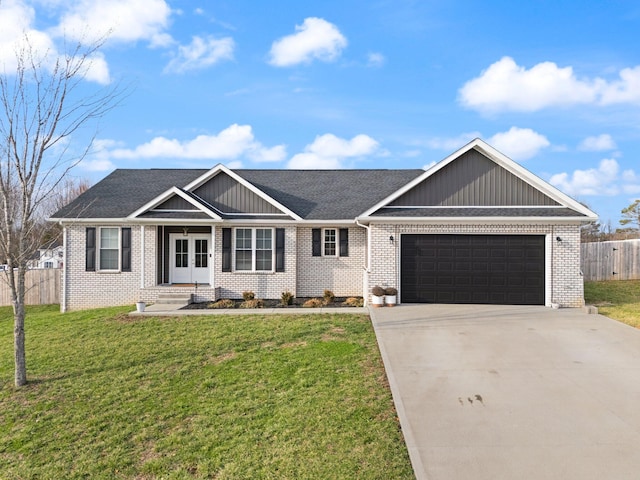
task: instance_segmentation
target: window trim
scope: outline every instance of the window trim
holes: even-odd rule
[[[106,226],[100,226],[97,233],[96,237],[96,271],[101,272],[120,272],[121,268],[122,242],[122,230],[120,227]],[[107,269],[101,268],[102,246],[102,236],[101,234],[104,229],[113,229],[117,230],[118,239],[117,240],[117,249],[107,249],[110,250],[117,250],[117,268],[113,269]]]
[[[322,256],[329,257],[338,257],[339,251],[339,229],[330,227],[328,228],[323,228],[322,231],[321,244],[322,252]],[[333,243],[334,254],[327,254],[326,251],[327,243]],[[327,231],[333,231],[333,238],[334,238],[333,242],[327,242],[326,235]]]
[[[232,248],[233,258],[232,264],[234,273],[272,273],[276,271],[276,237],[275,233],[276,229],[272,227],[237,227],[233,228]],[[238,250],[237,245],[237,230],[249,230],[251,233],[251,269],[242,270],[237,268],[237,254]],[[257,258],[257,251],[266,251],[262,249],[257,250],[257,230],[266,230],[270,231],[271,247],[271,268],[268,270],[256,270]],[[248,251],[248,249],[239,249],[242,251]]]

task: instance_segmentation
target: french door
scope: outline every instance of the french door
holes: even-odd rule
[[[207,235],[201,235],[191,234],[186,236],[182,235],[170,235],[171,246],[170,279],[171,283],[210,283],[210,241],[211,237]]]

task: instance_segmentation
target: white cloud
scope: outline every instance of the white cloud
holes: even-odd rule
[[[578,147],[579,150],[588,151],[600,151],[613,150],[617,148],[616,143],[609,134],[600,134],[602,135],[588,137],[583,140]]]
[[[305,19],[302,25],[295,25],[296,33],[281,38],[273,42],[270,52],[270,64],[280,67],[290,66],[302,63],[308,63],[315,59],[323,61],[332,61],[338,57],[347,45],[347,40],[335,25],[321,18],[311,17]]]
[[[33,28],[32,24],[35,20],[35,10],[21,1],[13,0],[0,1],[0,66],[8,72],[15,70],[17,65],[16,52],[25,46],[26,39],[35,52],[42,52],[42,58],[45,52],[50,52],[44,62],[52,66],[57,55],[55,47],[50,36]]]
[[[615,159],[603,159],[597,168],[593,168],[585,170],[575,170],[572,174],[564,173],[555,174],[550,178],[549,182],[561,190],[570,195],[576,196],[581,195],[615,195],[619,193],[620,189],[617,183],[618,178],[619,166]]]
[[[200,135],[191,140],[181,141],[160,136],[133,149],[115,149],[111,151],[111,157],[115,159],[139,159],[162,158],[220,160],[236,159],[245,155],[256,161],[280,161],[286,157],[286,147],[282,145],[269,148],[265,147],[255,139],[250,125],[240,125],[234,124],[215,135]]]
[[[348,158],[352,158],[359,157],[376,153],[379,149],[379,143],[371,137],[363,134],[357,135],[350,140],[343,139],[331,134],[324,134],[315,138],[314,142],[306,146],[303,153],[300,153],[293,156],[288,163],[288,168],[295,169],[337,169],[342,168],[342,161]]]
[[[126,0],[82,0],[72,3],[68,9],[61,17],[60,23],[54,31],[56,35],[77,40],[90,40],[108,35],[109,41],[128,43],[146,39],[152,46],[167,46],[173,42],[172,38],[166,33],[172,12],[168,4],[163,0],[138,0],[134,1]]]
[[[437,164],[439,162],[433,161],[429,163],[424,165],[423,168],[424,171],[428,170]]]
[[[459,91],[460,102],[468,108],[490,112],[508,110],[531,112],[552,106],[562,106],[594,102],[601,81],[579,80],[574,74],[572,67],[559,68],[554,62],[539,63],[528,70],[516,64],[512,57],[504,57],[484,70],[480,76],[467,82]]]
[[[372,67],[381,67],[386,63],[386,59],[384,55],[380,53],[374,52],[367,54],[367,66]]]
[[[530,112],[552,107],[563,107],[585,104],[603,106],[617,104],[640,104],[640,66],[620,70],[618,79],[610,81],[600,78],[578,78],[571,67],[560,67],[552,62],[543,62],[535,65],[530,69],[517,65],[512,57],[504,57],[483,71],[480,76],[469,81],[459,90],[459,101],[467,108],[486,112],[513,111]]]
[[[488,140],[489,144],[511,158],[519,161],[526,160],[535,156],[542,149],[551,145],[546,137],[530,129],[526,128],[511,127],[507,132],[497,133]]]
[[[165,72],[179,73],[183,73],[187,71],[202,69],[224,60],[229,60],[233,58],[234,42],[231,37],[227,37],[219,39],[211,37],[202,38],[198,36],[193,36],[191,44],[179,46],[177,55],[169,63],[165,68]]]

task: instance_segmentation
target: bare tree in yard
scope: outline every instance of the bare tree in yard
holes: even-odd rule
[[[46,229],[43,219],[48,206],[65,181],[71,169],[84,158],[92,144],[93,137],[78,151],[72,146],[74,133],[80,135],[80,130],[100,118],[117,104],[122,92],[116,87],[100,88],[92,94],[86,94],[86,80],[95,54],[103,42],[85,46],[79,43],[70,51],[61,55],[37,52],[26,36],[16,51],[16,66],[9,71],[6,66],[0,74],[0,247],[1,263],[7,263],[7,268],[3,275],[10,287],[14,317],[15,386],[19,387],[27,383],[25,344],[25,275],[28,257],[41,245]]]

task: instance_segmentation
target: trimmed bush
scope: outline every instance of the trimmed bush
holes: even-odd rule
[[[372,295],[380,297],[385,295],[385,289],[379,286],[374,286],[371,291],[372,293]]]
[[[243,300],[245,301],[249,301],[255,299],[255,295],[254,292],[250,291],[244,291],[242,294]]]
[[[235,308],[236,304],[234,300],[228,299],[221,299],[217,301],[209,304],[208,306],[209,308],[218,309]]]
[[[293,302],[294,295],[290,292],[288,291],[284,291],[286,292],[282,292],[280,301],[281,305],[286,306],[291,305]]]
[[[394,296],[398,295],[397,294],[397,289],[393,287],[389,287],[384,290],[385,295]]]
[[[306,308],[319,308],[323,306],[324,304],[323,300],[319,298],[313,298],[304,302],[303,307]]]
[[[348,297],[350,298],[346,298],[343,304],[350,307],[361,307],[365,304],[363,298],[359,297]]]
[[[259,299],[252,298],[244,301],[239,305],[239,308],[248,309],[264,308],[264,304],[263,300]]]
[[[334,302],[335,297],[334,293],[330,290],[324,290],[323,297],[323,303],[326,305],[330,304]]]

